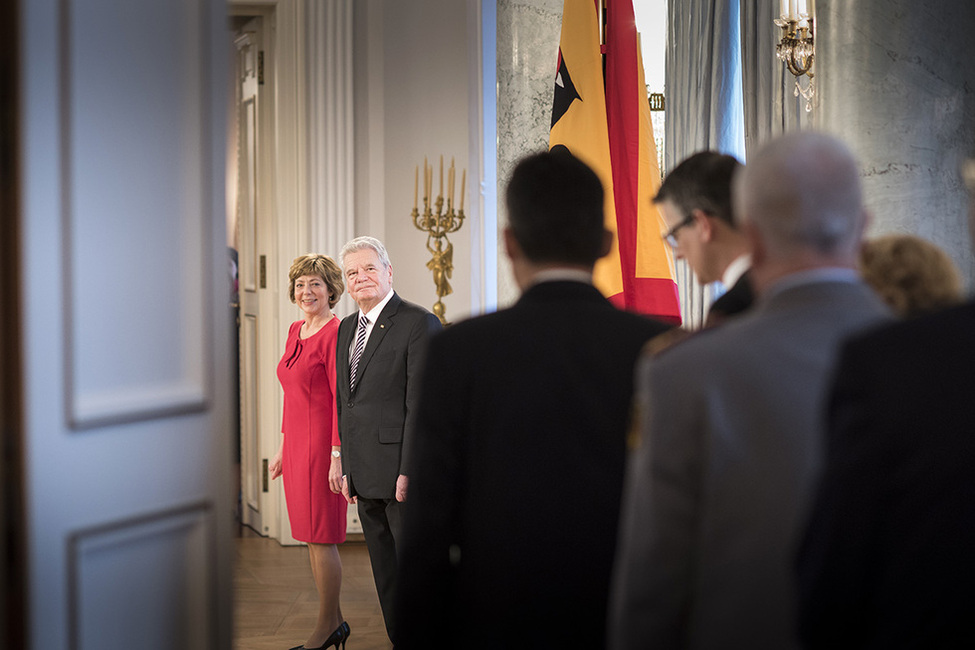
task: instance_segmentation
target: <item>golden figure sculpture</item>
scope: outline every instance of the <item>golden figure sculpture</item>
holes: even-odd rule
[[[464,220],[463,206],[466,183],[466,169],[462,174],[459,208],[455,211],[453,205],[454,198],[455,172],[453,159],[448,172],[447,196],[444,198],[443,167],[443,157],[440,156],[440,190],[436,200],[432,200],[432,188],[433,168],[424,158],[424,191],[423,202],[424,208],[421,215],[418,207],[419,187],[418,165],[415,172],[414,207],[411,214],[414,226],[428,235],[426,245],[432,256],[426,266],[432,271],[438,299],[431,309],[444,326],[449,325],[445,315],[445,306],[442,301],[443,297],[453,292],[449,282],[453,269],[453,245],[446,236],[460,229]]]
[[[452,262],[452,255],[453,249],[452,245],[448,240],[446,250],[442,250],[442,244],[441,239],[435,239],[435,248],[430,246],[430,242],[433,237],[428,235],[427,243],[427,247],[433,256],[427,264],[427,268],[431,269],[433,273],[436,290],[438,297],[441,298],[452,293],[452,288],[448,281],[452,276],[453,265]]]

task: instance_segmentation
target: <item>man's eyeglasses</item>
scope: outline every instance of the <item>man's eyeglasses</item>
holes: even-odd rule
[[[694,214],[689,214],[685,218],[670,229],[663,237],[666,242],[672,247],[676,249],[678,245],[676,237],[677,232],[682,228],[694,222]]]

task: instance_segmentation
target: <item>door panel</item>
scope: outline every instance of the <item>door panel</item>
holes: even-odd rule
[[[155,514],[147,518],[104,528],[82,531],[72,537],[70,547],[71,605],[72,637],[80,649],[125,648],[133,627],[162,647],[207,649],[214,635],[213,624],[205,615],[211,585],[208,568],[209,549],[211,544],[208,506],[202,504],[180,511]],[[152,585],[133,594],[130,588],[133,584]],[[117,626],[118,619],[124,619],[128,626]]]
[[[231,380],[224,194],[225,109],[226,41],[224,4],[218,0],[33,0],[21,4],[23,128],[21,135],[24,425],[31,647],[44,648],[230,648],[232,528],[230,405]]]
[[[237,198],[239,238],[241,324],[240,339],[241,470],[242,500],[241,521],[262,534],[266,533],[263,511],[265,481],[264,456],[261,452],[260,438],[261,426],[261,373],[267,371],[260,362],[259,342],[261,323],[260,312],[262,283],[258,242],[258,128],[259,110],[258,87],[258,65],[260,42],[260,17],[247,22],[235,40],[237,51],[236,75],[238,86],[237,96],[238,122],[238,156],[237,160],[238,194]]]
[[[256,317],[246,314],[241,321],[240,341],[241,349],[241,408],[242,522],[261,533],[261,499],[263,487],[262,464],[257,432],[259,423],[256,379],[257,375],[257,344]]]

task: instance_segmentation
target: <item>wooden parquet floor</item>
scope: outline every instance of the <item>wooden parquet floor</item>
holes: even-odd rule
[[[318,612],[317,595],[311,573],[307,548],[303,546],[285,547],[242,526],[236,543],[236,558],[234,570],[234,650],[286,650],[303,643],[313,626]],[[338,547],[343,565],[341,601],[342,613],[352,629],[346,650],[390,650],[392,646],[387,638],[365,543],[361,541],[348,541]]]

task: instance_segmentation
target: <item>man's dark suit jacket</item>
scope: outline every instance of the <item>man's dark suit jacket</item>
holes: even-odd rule
[[[429,334],[441,328],[437,317],[419,306],[403,300],[395,293],[381,312],[371,332],[357,370],[358,380],[354,391],[350,391],[349,352],[357,329],[358,311],[343,319],[339,327],[336,359],[339,432],[342,444],[343,464],[351,495],[379,499],[393,499],[395,492],[396,479],[402,472],[402,459],[408,457],[411,442],[415,434],[416,408],[419,391],[419,375]]]
[[[918,648],[975,647],[975,445],[975,302],[929,317],[901,323],[852,339],[843,350],[830,409],[827,461],[818,498],[800,557],[801,635],[806,648]]]
[[[708,326],[715,325],[728,317],[747,310],[752,304],[754,300],[754,296],[749,275],[747,270],[728,291],[716,299],[709,308],[706,320]]]
[[[555,280],[532,286],[512,308],[457,324],[432,338],[418,413],[418,430],[401,548],[397,648],[602,647],[611,568],[616,540],[635,362],[644,343],[668,326],[615,308],[591,285]]]

